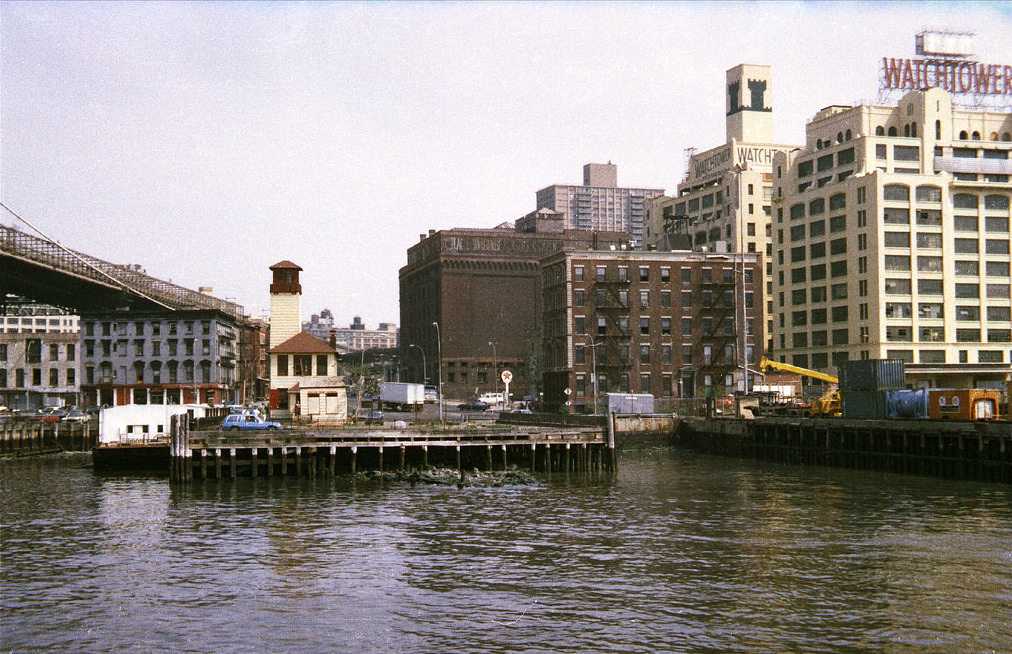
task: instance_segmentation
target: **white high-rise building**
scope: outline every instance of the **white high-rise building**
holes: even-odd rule
[[[777,153],[773,160],[773,303],[778,309],[773,323],[771,356],[799,366],[832,371],[846,360],[892,358],[904,360],[908,384],[926,387],[1001,387],[1012,369],[1012,280],[1010,274],[1010,202],[1012,198],[1012,113],[955,108],[950,92],[937,88],[907,92],[895,106],[829,106],[807,123],[805,148]]]

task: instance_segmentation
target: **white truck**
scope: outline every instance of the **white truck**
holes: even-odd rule
[[[425,401],[425,392],[424,385],[419,383],[380,382],[380,398],[384,407],[388,409],[406,411],[421,408]]]

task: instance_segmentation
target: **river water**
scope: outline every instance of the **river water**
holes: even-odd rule
[[[0,648],[3,652],[553,652],[1008,652],[1012,651],[1012,487],[825,468],[773,465],[646,446],[620,450],[618,473],[540,477],[537,484],[494,488],[416,485],[347,479],[267,479],[199,482],[176,488],[163,478],[96,475],[86,454],[7,461],[2,463],[2,618]]]

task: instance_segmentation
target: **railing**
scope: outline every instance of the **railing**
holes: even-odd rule
[[[31,262],[48,266],[56,270],[95,282],[111,288],[122,289],[146,296],[175,310],[186,309],[205,309],[216,310],[236,318],[244,316],[243,306],[225,301],[150,276],[129,266],[111,263],[64,247],[50,240],[34,236],[8,226],[0,226],[0,251]]]

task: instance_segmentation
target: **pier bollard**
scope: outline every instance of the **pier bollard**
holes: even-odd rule
[[[569,473],[570,471],[570,443],[566,443],[565,446],[563,458],[563,466],[564,472]]]
[[[237,463],[236,448],[230,448],[230,471],[231,479],[235,480],[237,475]]]
[[[266,473],[268,477],[272,477],[274,472],[273,467],[273,447],[269,447],[265,449],[267,453],[266,458],[267,469]]]
[[[428,468],[428,445],[424,445],[422,446],[423,452],[423,468]]]
[[[357,446],[351,446],[351,474],[355,476],[357,469]]]
[[[403,443],[400,446],[400,465],[399,470],[404,471],[405,470],[406,456],[406,447]]]
[[[332,477],[335,475],[336,467],[336,446],[331,445],[329,449],[329,460],[328,471],[330,476]]]
[[[287,476],[288,468],[287,446],[281,446],[281,476]]]
[[[492,451],[492,446],[487,444],[486,449],[486,461],[488,470],[491,471],[493,470]]]
[[[215,471],[216,479],[219,480],[222,478],[222,465],[221,448],[215,448]]]
[[[383,473],[383,461],[384,449],[382,445],[378,449],[378,468],[379,472]]]
[[[503,470],[508,470],[507,447],[504,443],[501,447],[502,453],[502,466]]]
[[[208,467],[207,458],[208,452],[206,448],[201,450],[201,478],[205,481],[208,477]]]
[[[552,453],[551,446],[549,443],[545,443],[545,450],[544,463],[545,467],[544,471],[549,474],[552,470]]]
[[[458,443],[455,447],[456,449],[456,463],[458,471],[463,478],[462,460],[461,451],[461,447]]]
[[[257,458],[258,452],[257,448],[251,448],[251,478],[257,478],[258,474],[258,462]]]
[[[536,443],[531,443],[531,455],[530,468],[532,473],[536,473]]]
[[[295,446],[295,475],[300,476],[302,472],[302,455],[301,446]]]

